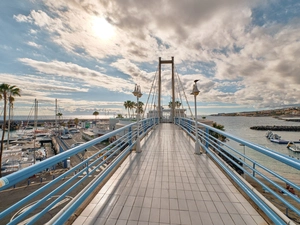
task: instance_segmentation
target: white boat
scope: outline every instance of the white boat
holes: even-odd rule
[[[300,146],[296,145],[294,142],[290,141],[287,145],[287,148],[292,151],[295,152],[300,153]]]

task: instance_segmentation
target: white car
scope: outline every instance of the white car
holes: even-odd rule
[[[81,132],[77,129],[69,129],[69,132],[74,133],[79,133]]]
[[[65,134],[67,135],[63,135],[62,134],[61,139],[72,139],[72,135],[70,134]]]

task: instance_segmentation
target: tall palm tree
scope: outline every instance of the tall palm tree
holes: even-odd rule
[[[143,113],[144,112],[143,108],[144,104],[143,102],[139,101],[137,105],[136,103],[136,113],[139,114]]]
[[[95,117],[95,121],[96,119],[96,118],[99,114],[98,110],[97,112],[96,110],[95,113],[94,111],[92,115],[96,116]]]
[[[60,118],[61,118],[63,114],[60,112],[55,115],[59,117],[59,125],[60,123]]]
[[[136,107],[136,103],[132,101],[131,102],[130,100],[129,107],[131,110],[134,115],[134,113],[133,109]]]
[[[0,86],[0,93],[1,99],[5,100],[4,101],[3,110],[3,116],[2,135],[1,141],[0,156],[0,177],[2,177],[1,171],[2,163],[2,156],[4,148],[3,146],[4,142],[4,138],[6,125],[6,114],[7,102],[13,101],[14,100],[13,96],[21,96],[20,94],[21,90],[17,87],[15,85],[11,85],[4,83],[3,82]]]
[[[127,108],[128,112],[128,117],[130,117],[130,110],[129,112],[130,108],[131,102],[132,101],[128,100],[124,102],[124,106],[126,110]]]

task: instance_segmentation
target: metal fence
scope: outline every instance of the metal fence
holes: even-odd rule
[[[107,146],[94,153],[93,155],[86,159],[83,158],[81,162],[62,173],[50,181],[44,183],[37,189],[24,198],[13,204],[8,206],[5,210],[0,213],[0,219],[1,223],[10,224],[17,224],[21,222],[25,224],[43,223],[56,224],[62,224],[68,220],[74,213],[97,188],[102,183],[107,179],[120,163],[131,151],[134,148],[137,136],[137,123],[135,122],[78,146],[58,154],[43,161],[4,177],[0,178],[0,191],[12,189],[19,183],[37,174],[52,172],[57,165],[70,159],[70,157],[83,153],[86,149],[104,141],[109,139],[112,141]],[[155,118],[141,120],[139,123],[139,134],[142,139],[158,122]],[[56,215],[49,221],[45,215],[52,209],[56,209]]]
[[[292,181],[282,176],[251,158],[245,154],[245,148],[264,155],[278,163],[281,163],[294,170],[298,171],[298,177],[300,173],[300,161],[296,159],[239,138],[213,127],[202,123],[198,123],[198,140],[203,152],[210,156],[231,178],[259,207],[275,224],[288,224],[292,220],[297,221],[297,218],[300,218],[300,210],[299,206],[300,202],[300,198],[287,188],[292,188],[297,191],[300,191],[300,187]],[[175,123],[181,127],[186,132],[195,140],[196,139],[195,124],[194,120],[186,118],[176,118]],[[285,212],[279,211],[277,207],[269,201],[246,181],[245,177],[254,180],[262,189],[266,193],[270,193],[276,200],[276,202],[285,208]],[[243,151],[234,147],[232,146],[243,146]],[[287,185],[286,187],[281,185],[282,183]],[[295,216],[292,216],[292,211]]]

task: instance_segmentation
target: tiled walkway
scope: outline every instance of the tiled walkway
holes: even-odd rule
[[[114,225],[154,225],[163,224],[186,225],[190,224],[201,225],[215,224],[220,225],[267,224],[264,220],[246,200],[212,161],[205,155],[194,155],[194,145],[186,135],[177,126],[170,124],[160,124],[145,143],[142,143],[142,153],[132,153],[125,161],[73,224],[80,225],[85,224]]]

